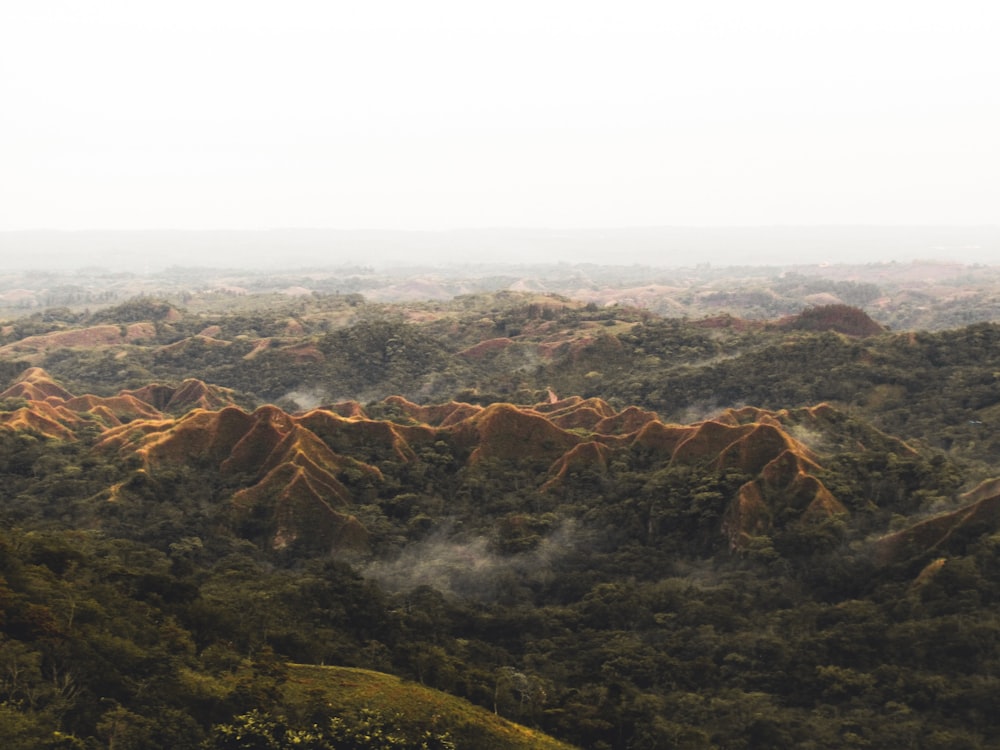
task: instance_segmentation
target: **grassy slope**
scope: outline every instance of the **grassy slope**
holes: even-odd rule
[[[290,664],[285,689],[287,699],[294,702],[310,700],[319,690],[334,712],[350,713],[365,708],[378,708],[386,714],[399,713],[403,723],[449,731],[458,748],[475,748],[479,750],[572,750],[572,746],[558,741],[542,733],[499,717],[460,698],[387,674],[355,668]]]

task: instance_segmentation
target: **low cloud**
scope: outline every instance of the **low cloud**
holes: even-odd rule
[[[462,538],[451,536],[447,530],[436,533],[427,539],[409,545],[393,560],[372,562],[364,571],[364,575],[377,581],[388,590],[400,592],[426,585],[444,593],[485,601],[494,600],[528,579],[536,582],[550,579],[554,575],[553,564],[579,547],[581,536],[575,523],[567,521],[547,536],[531,551],[504,556],[494,551],[488,537]]]

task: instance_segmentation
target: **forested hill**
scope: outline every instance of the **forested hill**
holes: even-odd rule
[[[499,294],[396,309],[342,296],[313,297],[276,311],[194,313],[166,301],[143,299],[88,315],[55,311],[4,326],[0,390],[0,734],[6,747],[331,747],[392,734],[395,747],[543,747],[540,731],[584,748],[991,747],[1000,735],[994,705],[1000,643],[1000,492],[990,426],[999,399],[996,327],[987,323],[935,334],[888,332],[854,307],[828,306],[770,321],[665,319],[631,308],[600,308],[553,296]],[[480,706],[484,715],[359,671],[325,674],[302,665],[330,665],[388,673]],[[522,725],[491,725],[482,717],[495,715]],[[347,699],[375,681],[381,688]]]
[[[985,322],[939,332],[887,331],[859,308],[841,304],[821,305],[770,320],[748,320],[725,315],[693,319],[661,317],[637,308],[588,304],[551,294],[503,292],[459,297],[447,302],[390,305],[367,303],[358,295],[333,295],[239,297],[237,305],[190,311],[176,303],[144,297],[92,313],[59,308],[10,321],[0,328],[0,377],[9,383],[29,366],[40,366],[74,392],[108,395],[158,382],[179,385],[191,377],[232,391],[231,398],[245,409],[272,402],[291,412],[338,401],[377,402],[396,394],[421,404],[456,400],[485,405],[493,402],[536,403],[549,395],[602,398],[620,409],[631,405],[655,411],[667,421],[692,422],[730,407],[795,408],[830,402],[904,439],[920,439],[959,458],[982,462],[985,475],[1000,452],[992,426],[997,420],[1000,325]],[[174,414],[187,403],[183,399],[164,408]]]

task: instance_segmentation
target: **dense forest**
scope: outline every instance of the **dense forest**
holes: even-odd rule
[[[769,319],[664,317],[648,309],[581,301],[555,294],[498,292],[403,304],[374,303],[353,292],[267,295],[211,306],[145,295],[98,311],[57,306],[9,320],[0,330],[0,735],[10,748],[559,747],[557,740],[582,748],[975,748],[1000,746],[995,696],[1000,680],[1000,488],[994,425],[1000,413],[1000,327],[988,321],[934,332],[889,330],[862,310],[876,290],[844,286],[856,304],[818,305]],[[414,691],[431,687],[482,709],[482,714],[419,713]],[[395,687],[351,703],[348,689],[377,673],[401,678],[407,697],[391,702]],[[487,729],[482,717],[505,718],[521,729]],[[332,670],[359,670],[330,687]]]

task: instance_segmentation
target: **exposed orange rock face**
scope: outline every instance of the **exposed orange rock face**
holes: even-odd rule
[[[458,353],[458,355],[469,359],[477,360],[481,359],[489,354],[503,350],[514,343],[512,339],[508,338],[495,338],[483,341]]]
[[[343,401],[321,407],[322,409],[344,417],[353,417],[368,418],[361,404],[356,401]]]
[[[154,352],[158,354],[179,355],[184,353],[189,349],[196,346],[223,348],[231,346],[232,342],[201,335],[196,335],[159,347]]]
[[[913,587],[918,588],[926,584],[934,578],[947,563],[947,558],[942,557],[934,560],[926,565],[920,572],[913,582]]]
[[[62,440],[75,440],[75,433],[71,426],[79,426],[81,421],[78,417],[67,410],[60,409],[44,402],[33,402],[32,406],[23,407],[11,412],[0,413],[0,424],[9,429],[16,430],[26,430],[38,433],[47,437]]]
[[[717,316],[712,316],[692,321],[691,324],[697,327],[709,329],[729,329],[740,331],[759,330],[765,326],[761,321],[751,321],[725,314]]]
[[[396,407],[401,411],[416,421],[437,427],[455,424],[481,411],[482,407],[462,402],[450,402],[445,404],[424,406],[415,404],[399,396],[392,396],[384,400],[386,403]]]
[[[271,348],[274,344],[274,340],[270,338],[261,338],[255,342],[253,347],[250,352],[243,356],[243,360],[251,360],[257,357],[261,353]]]
[[[112,426],[137,419],[154,419],[163,417],[160,411],[147,402],[130,395],[121,394],[113,397],[99,397],[91,395],[76,397],[63,401],[62,405],[73,412],[90,413],[99,417],[106,426]],[[55,404],[55,399],[50,397],[48,401]]]
[[[767,532],[772,528],[775,506],[793,511],[794,522],[806,523],[848,513],[846,509],[828,490],[817,475],[822,471],[814,452],[790,435],[783,426],[783,420],[795,421],[812,417],[809,412],[793,415],[756,409],[723,412],[715,419],[691,425],[669,425],[656,420],[654,415],[640,412],[635,418],[638,430],[624,436],[628,443],[658,456],[666,463],[697,463],[710,465],[719,470],[737,469],[752,477],[729,503],[721,530],[734,550],[742,549],[751,538]],[[561,467],[553,469],[558,477]]]
[[[542,490],[557,493],[579,470],[605,474],[617,451],[639,449],[661,464],[699,464],[720,471],[738,470],[748,478],[730,502],[720,529],[734,550],[742,549],[752,537],[769,532],[775,523],[809,523],[848,512],[823,483],[820,457],[793,435],[804,426],[818,434],[838,416],[829,406],[779,412],[750,408],[722,412],[717,418],[689,425],[663,424],[654,413],[632,407],[619,413],[602,399],[556,398],[529,407],[497,402],[486,407],[456,402],[425,407],[396,396],[385,401],[411,419],[409,425],[369,419],[355,401],[292,415],[270,404],[249,413],[231,404],[230,393],[191,379],[178,386],[152,385],[109,398],[71,396],[42,370],[30,369],[3,395],[28,399],[28,406],[0,414],[0,422],[12,429],[31,429],[54,438],[70,439],[82,424],[98,425],[103,431],[97,449],[141,458],[143,469],[154,479],[161,468],[184,463],[210,469],[240,486],[230,498],[237,521],[249,514],[269,520],[269,543],[275,550],[299,543],[322,546],[364,545],[364,528],[349,514],[359,488],[383,482],[378,462],[418,462],[425,448],[444,442],[458,459],[474,463],[491,460],[540,462],[549,469]],[[989,515],[992,502],[1000,509],[1000,484],[981,490],[974,513]],[[958,520],[936,519],[912,533],[922,540],[943,535]],[[901,545],[888,538],[882,546],[889,551]],[[183,409],[183,417],[166,417],[165,412]]]
[[[365,544],[366,534],[357,520],[344,511],[353,499],[338,475],[349,473],[381,480],[378,470],[335,452],[306,426],[325,420],[313,412],[311,418],[300,420],[269,404],[250,414],[232,406],[216,411],[197,409],[176,420],[140,421],[109,431],[101,444],[102,449],[136,453],[144,459],[145,470],[155,477],[159,467],[174,464],[191,464],[215,468],[221,475],[246,475],[248,484],[231,498],[232,506],[237,521],[248,515],[271,520],[269,545],[276,550],[297,542],[342,549],[347,545],[354,549]],[[346,419],[328,413],[324,423]]]
[[[657,421],[652,421],[643,425],[635,436],[634,441],[636,445],[664,458],[670,460],[678,446],[691,435],[692,431],[691,427],[681,425],[667,424]]]
[[[197,408],[204,409],[220,409],[234,403],[234,395],[232,390],[215,386],[210,386],[197,379],[189,378],[176,387],[159,384],[151,384],[139,389],[122,391],[122,395],[129,395],[154,406],[158,410],[174,413],[179,413]]]
[[[799,469],[787,483],[777,484],[764,478],[753,479],[741,487],[734,502],[728,507],[723,521],[722,532],[729,542],[730,549],[735,551],[744,548],[751,538],[771,530],[776,509],[793,512],[794,523],[805,523],[820,522],[828,518],[847,514],[847,510],[817,478]]]
[[[338,502],[344,492],[342,485],[328,481],[329,476],[297,464],[283,463],[271,470],[256,484],[235,494],[231,501],[238,517],[259,516],[269,517],[271,528],[270,547],[275,550],[282,550],[299,541],[314,548],[323,546],[330,552],[363,548],[367,542],[367,532],[355,517],[340,510],[346,503]]]
[[[882,565],[889,565],[906,561],[929,552],[946,552],[953,543],[960,544],[964,533],[996,528],[1000,523],[1000,480],[995,479],[985,482],[962,497],[968,503],[955,510],[932,517],[896,532],[881,537],[875,544],[875,560]]]
[[[242,435],[248,427],[249,415],[233,406],[218,412],[203,410],[193,410],[180,419],[138,420],[106,432],[98,446],[103,449],[137,453],[147,464],[160,462],[189,463],[197,465],[210,464],[228,457],[234,435]]]
[[[861,309],[844,304],[827,304],[807,309],[797,315],[786,318],[778,322],[779,327],[801,330],[820,331],[833,331],[855,337],[863,337],[877,335],[885,332],[885,328],[874,321]]]
[[[578,397],[563,399],[535,405],[534,410],[546,415],[550,421],[563,429],[579,428],[593,431],[601,421],[615,415],[615,411],[604,401],[598,398],[582,399]]]
[[[55,383],[46,371],[38,367],[33,367],[28,369],[8,388],[0,394],[0,398],[20,398],[31,400],[41,401],[51,396],[63,399],[73,398],[70,393]]]
[[[585,439],[561,429],[543,416],[535,412],[518,408],[510,404],[498,403],[489,406],[453,427],[452,434],[455,440],[472,448],[470,459],[472,463],[485,459],[522,459],[526,458],[554,460]]]
[[[311,362],[321,362],[325,360],[325,356],[316,345],[305,343],[282,347],[281,351],[289,356],[294,363],[301,364]]]
[[[219,464],[219,469],[226,474],[242,473],[254,476],[259,475],[263,466],[271,460],[273,455],[286,438],[296,430],[297,426],[293,418],[275,406],[269,405],[258,408],[251,416],[248,428],[235,442],[228,445],[228,456]]]
[[[735,499],[730,504],[724,516],[721,531],[729,542],[731,549],[741,549],[752,537],[761,535],[771,528],[771,514],[758,482],[749,482],[741,487]]]
[[[594,432],[610,435],[634,433],[650,422],[657,421],[659,416],[654,412],[644,410],[634,406],[629,406],[623,411],[604,418],[594,426]]]
[[[197,379],[185,379],[175,391],[165,407],[169,410],[176,411],[194,408],[213,409],[218,409],[233,403],[232,391],[228,389],[223,389],[216,386],[209,386]]]
[[[301,322],[294,318],[289,318],[286,322],[283,332],[283,336],[301,336],[305,334],[305,328]]]
[[[783,450],[761,469],[761,477],[766,487],[773,488],[785,487],[793,483],[799,475],[809,471],[815,471],[820,469],[814,462],[793,450]]]
[[[714,420],[708,420],[692,427],[688,431],[687,437],[680,442],[673,452],[673,460],[685,463],[700,461],[709,462],[713,460],[719,461],[723,452],[754,429],[754,425],[730,425]]]
[[[121,395],[126,395],[134,397],[151,405],[160,410],[167,410],[170,402],[176,390],[176,388],[163,384],[150,384],[138,389],[132,390],[123,390]]]
[[[27,401],[28,405],[12,412],[0,413],[0,423],[12,429],[29,429],[49,437],[64,440],[75,439],[75,430],[86,425],[109,428],[134,419],[151,419],[161,417],[160,412],[148,403],[128,395],[109,397],[87,396],[75,397],[58,384],[42,368],[28,368],[13,385],[1,394],[0,398],[19,398]]]
[[[114,346],[152,337],[155,333],[155,326],[151,323],[139,323],[124,327],[112,324],[101,325],[85,328],[53,332],[27,337],[16,342],[0,347],[0,355],[38,353],[57,348]]]
[[[297,418],[300,424],[312,431],[334,450],[345,454],[349,452],[363,453],[366,460],[381,458],[404,461],[415,460],[416,455],[410,443],[432,441],[437,433],[433,429],[424,425],[406,426],[363,418],[345,418],[323,409],[315,409]],[[359,446],[365,447],[358,451]]]
[[[128,342],[139,341],[145,339],[150,339],[156,335],[156,326],[151,322],[138,322],[126,326],[124,338]]]
[[[595,442],[585,442],[577,445],[554,462],[549,472],[552,477],[543,485],[542,490],[546,490],[556,486],[558,482],[564,479],[568,473],[577,470],[584,469],[604,474],[607,469],[607,463],[612,449],[603,444]]]

